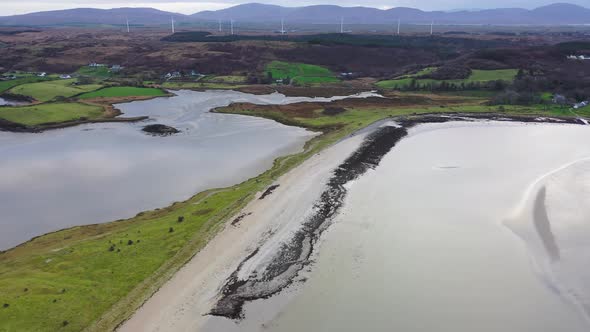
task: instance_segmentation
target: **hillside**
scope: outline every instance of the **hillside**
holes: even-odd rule
[[[545,25],[590,24],[590,9],[575,5],[563,3],[554,4],[530,10],[515,8],[505,8],[475,11],[459,11],[451,12],[435,11],[429,12],[411,8],[399,7],[386,10],[366,7],[343,7],[332,5],[318,5],[302,7],[284,7],[273,5],[250,3],[215,11],[205,11],[190,15],[172,13],[149,8],[120,8],[107,10],[86,8],[41,12],[20,15],[0,17],[0,25],[9,26],[91,25],[118,25],[125,24],[127,17],[133,25],[156,25],[168,23],[172,17],[180,23],[191,23],[232,19],[241,22],[259,23],[277,22],[283,19],[290,24],[333,24],[343,18],[347,24],[393,24],[399,19],[405,23],[426,24],[434,21],[438,24],[514,24]]]
[[[0,17],[0,25],[33,26],[72,25],[86,25],[93,24],[120,25],[125,24],[127,19],[132,24],[150,25],[168,23],[173,16],[177,21],[182,20],[189,20],[186,15],[179,14],[162,11],[151,8],[122,8],[110,9],[78,8],[73,9],[54,11],[39,12],[21,15],[9,16]]]

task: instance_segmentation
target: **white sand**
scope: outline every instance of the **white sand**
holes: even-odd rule
[[[281,185],[273,194],[262,200],[254,200],[241,213],[253,213],[244,218],[237,227],[230,225],[231,219],[221,232],[132,316],[117,331],[197,331],[209,318],[205,315],[215,303],[216,297],[225,280],[235,270],[242,260],[254,250],[264,244],[259,253],[251,261],[261,265],[271,253],[300,226],[320,195],[333,169],[343,162],[361,143],[365,135],[359,135],[343,141],[310,158],[300,166],[281,177],[276,183]]]

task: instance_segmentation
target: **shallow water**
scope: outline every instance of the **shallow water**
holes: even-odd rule
[[[574,171],[560,172],[547,179],[545,203],[550,226],[561,253],[562,261],[551,261],[549,252],[535,253],[533,240],[541,239],[543,228],[531,226],[535,215],[534,204],[539,191],[530,189],[531,185],[567,164],[590,158],[590,127],[566,125],[484,124],[451,123],[418,126],[384,158],[379,167],[363,176],[350,186],[345,206],[323,237],[312,268],[301,275],[307,280],[270,299],[248,304],[245,309],[246,319],[239,323],[212,317],[209,326],[229,331],[425,331],[493,331],[518,332],[589,331],[589,326],[583,309],[590,297],[588,266],[590,262],[590,165],[582,162]],[[511,226],[515,211],[526,219],[516,233]]]
[[[0,97],[0,106],[14,106],[30,104],[27,102],[10,100]]]
[[[228,105],[233,102],[248,102],[262,104],[282,104],[303,101],[328,101],[328,98],[289,98],[279,94],[259,96],[229,91],[211,91],[205,92],[177,91],[177,96],[117,105],[126,116],[149,115],[152,122],[92,124],[34,134],[0,132],[0,230],[0,249],[5,249],[42,234],[71,226],[103,222],[130,217],[141,211],[165,206],[172,202],[182,200],[204,189],[229,186],[254,176],[269,168],[276,157],[299,151],[314,134],[301,128],[290,127],[265,119],[244,116],[208,113],[213,108]],[[152,137],[141,132],[141,128],[149,123],[163,123],[180,129],[182,133],[169,137]]]

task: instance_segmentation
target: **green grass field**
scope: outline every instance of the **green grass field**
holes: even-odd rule
[[[44,78],[33,76],[30,77],[20,78],[13,80],[4,81],[0,81],[0,93],[3,93],[15,87],[23,84],[32,83],[51,80],[50,78]]]
[[[247,87],[248,85],[221,83],[192,82],[174,82],[169,81],[162,84],[162,87],[166,89],[229,89],[227,90],[235,89],[243,87]]]
[[[129,87],[108,87],[99,90],[83,94],[77,97],[80,99],[103,98],[123,97],[146,96],[153,96],[155,97],[168,95],[163,90],[155,88]]]
[[[391,80],[387,80],[381,81],[376,84],[379,88],[388,89],[400,89],[409,86],[414,79],[416,84],[425,85],[435,85],[444,82],[456,84],[469,83],[483,83],[497,80],[510,81],[514,80],[519,70],[514,69],[503,69],[501,70],[472,70],[472,73],[469,78],[465,79],[451,80],[445,80],[423,79],[418,78],[419,76],[429,73],[427,72],[422,72],[412,75],[406,75],[402,77]]]
[[[95,77],[95,78],[106,79],[112,76],[112,74],[108,67],[104,66],[105,67],[93,67],[85,66],[78,69],[77,73],[84,76]]]
[[[352,133],[378,120],[392,116],[417,113],[450,112],[488,112],[501,110],[498,106],[456,105],[447,107],[432,106],[397,108],[373,108],[351,109],[334,116],[323,115],[320,108],[309,117],[292,117],[276,110],[252,111],[247,108],[230,107],[219,109],[218,112],[266,117],[287,124],[316,129],[324,129],[325,133],[312,139],[302,153],[277,159],[272,168],[259,176],[229,188],[215,189],[200,193],[186,201],[162,209],[146,212],[128,220],[97,225],[83,226],[44,235],[20,246],[0,254],[0,331],[109,331],[125,319],[197,252],[201,249],[226,221],[255,197],[255,193],[265,189],[277,178],[309,157]],[[544,110],[540,107],[523,108],[516,106],[507,106],[501,112],[520,114],[553,114],[559,110]],[[181,215],[185,221],[178,222]]]
[[[273,61],[266,66],[266,72],[271,74],[271,75],[274,80],[283,79],[291,79],[296,84],[308,84],[331,83],[340,82],[332,71],[324,67],[313,65],[298,63],[293,63],[278,61]]]
[[[97,84],[81,85],[74,85],[77,79],[68,79],[64,80],[57,80],[19,85],[8,91],[11,93],[28,96],[40,101],[44,102],[53,100],[57,97],[63,97],[68,98],[83,93],[99,89],[103,86]]]
[[[81,118],[93,119],[100,118],[103,114],[103,108],[99,106],[90,105],[78,103],[48,103],[44,104],[15,107],[0,107],[0,118],[13,122],[31,126],[39,125],[49,123],[56,123],[77,120]]]
[[[225,75],[220,76],[207,76],[203,78],[199,81],[209,83],[218,83],[237,84],[241,84],[246,83],[247,79],[247,77],[245,76],[233,75]]]
[[[354,115],[354,123],[315,138],[307,144],[305,152],[295,155],[277,159],[271,169],[257,177],[230,188],[214,190],[201,193],[186,201],[163,209],[143,213],[129,220],[98,225],[78,227],[45,235],[16,248],[0,254],[0,304],[9,304],[7,308],[0,308],[0,331],[79,331],[90,326],[89,331],[105,331],[110,330],[129,315],[164,282],[199,250],[227,219],[236,213],[260,191],[269,186],[276,178],[318,151],[386,114],[368,113]],[[177,222],[180,215],[186,219],[181,223]]]

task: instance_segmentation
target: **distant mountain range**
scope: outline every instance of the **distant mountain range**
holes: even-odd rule
[[[455,11],[451,12],[435,11],[429,12],[411,8],[399,7],[386,10],[366,7],[343,7],[331,5],[320,5],[301,7],[284,7],[273,5],[251,3],[215,11],[205,11],[190,15],[166,12],[150,8],[120,8],[107,10],[86,8],[42,12],[11,16],[0,17],[0,25],[35,26],[57,25],[96,24],[121,25],[128,19],[132,25],[156,25],[168,23],[172,17],[179,23],[225,20],[233,19],[239,22],[259,23],[277,22],[283,19],[290,24],[333,24],[343,18],[347,24],[392,24],[399,19],[406,23],[424,24],[434,21],[438,24],[500,24],[547,25],[590,24],[590,9],[568,3],[558,3],[530,10],[515,8],[506,8],[472,11]]]

